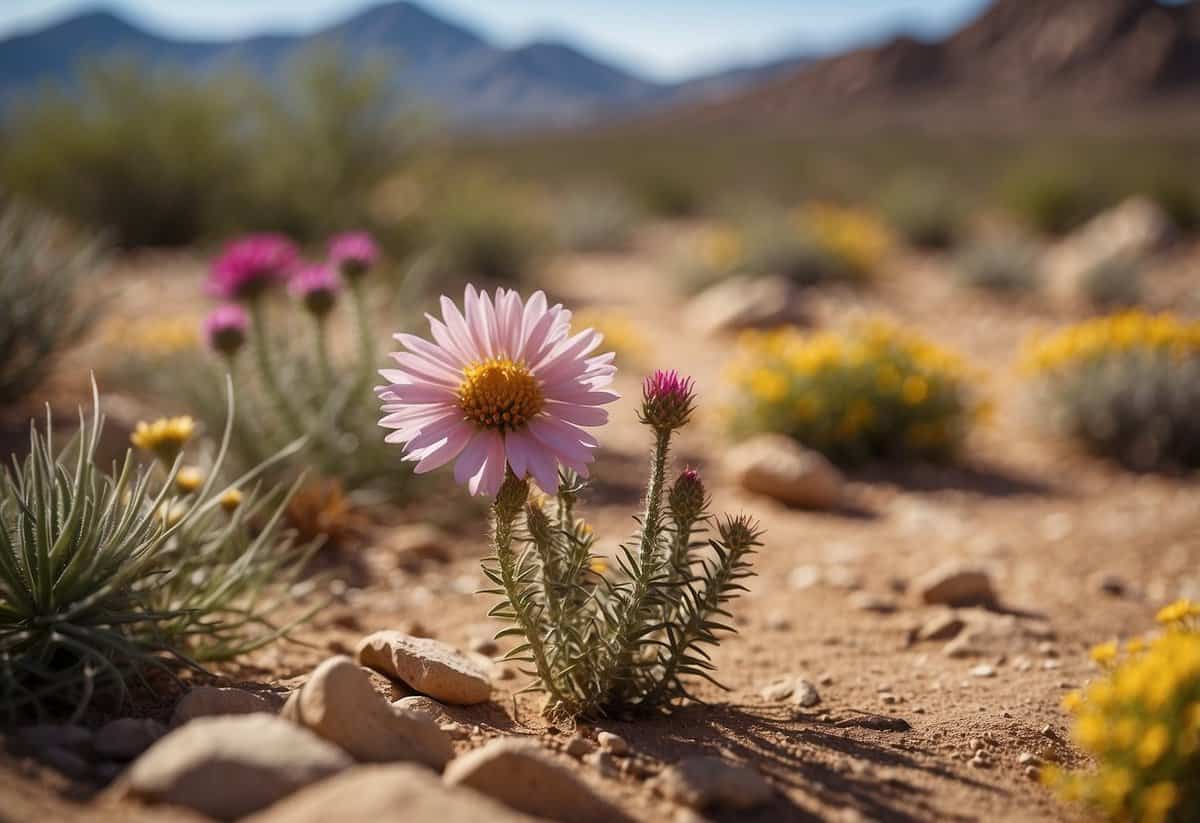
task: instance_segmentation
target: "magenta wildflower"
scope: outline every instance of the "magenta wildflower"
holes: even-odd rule
[[[688,421],[692,411],[693,389],[693,380],[682,376],[675,370],[657,370],[645,379],[643,385],[643,401],[641,413],[642,422],[659,430],[673,430],[683,427]]]
[[[315,316],[322,317],[329,313],[336,303],[341,284],[337,273],[332,266],[325,264],[307,264],[294,269],[288,283],[289,292],[301,301],[306,309]]]
[[[394,336],[409,351],[392,354],[400,367],[379,372],[391,384],[376,389],[383,403],[381,425],[394,430],[386,440],[405,444],[406,460],[417,461],[415,472],[427,472],[455,460],[454,477],[474,494],[496,495],[509,469],[519,478],[532,477],[544,491],[553,493],[557,488],[559,465],[585,475],[599,441],[581,428],[604,425],[608,413],[600,407],[619,397],[608,388],[614,377],[613,353],[591,356],[603,337],[590,328],[571,334],[571,313],[560,305],[548,306],[544,293],[538,290],[526,301],[513,291],[498,288],[493,296],[467,285],[462,310],[447,297],[441,297],[442,319],[428,316],[434,343],[407,333]]]
[[[378,261],[380,254],[378,247],[373,238],[367,232],[352,232],[339,235],[332,239],[329,249],[329,262],[337,267],[348,280],[353,280],[367,273]]]
[[[208,291],[214,296],[229,300],[250,300],[256,298],[274,284],[286,280],[297,259],[297,251],[292,242],[282,235],[274,234],[258,234],[243,237],[227,245],[213,265],[208,284]]]
[[[214,350],[228,357],[235,355],[245,343],[247,337],[248,317],[245,311],[240,305],[231,303],[219,306],[206,317],[203,323],[203,332],[208,345]]]

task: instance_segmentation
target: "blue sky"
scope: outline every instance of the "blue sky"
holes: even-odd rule
[[[950,30],[979,10],[987,0],[420,0],[428,9],[466,23],[501,43],[513,44],[544,36],[565,39],[658,78],[672,78],[742,60],[757,60],[796,50],[828,51],[879,38],[898,29],[933,35]],[[373,4],[370,0],[108,0],[102,3],[167,34],[184,36],[223,37],[269,30],[301,31],[316,28]],[[94,0],[0,0],[0,35],[35,26],[97,4]]]

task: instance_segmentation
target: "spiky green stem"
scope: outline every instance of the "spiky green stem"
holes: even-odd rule
[[[279,385],[274,367],[264,301],[261,297],[250,300],[251,317],[254,335],[252,346],[255,350],[258,368],[265,388],[284,423],[294,436],[304,432],[298,415],[289,398]]]

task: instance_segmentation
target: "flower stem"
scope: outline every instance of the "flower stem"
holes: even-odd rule
[[[359,371],[354,391],[356,395],[362,392],[369,383],[375,360],[375,353],[371,330],[369,313],[366,292],[362,283],[363,278],[356,278],[350,281],[350,287],[354,304],[355,318],[358,334],[359,356]]]
[[[314,314],[313,319],[315,327],[314,332],[314,344],[323,387],[327,390],[332,390],[334,386],[333,370],[328,347],[327,323],[325,317]]]
[[[270,349],[270,341],[263,298],[259,297],[250,301],[251,317],[254,334],[253,347],[256,354],[259,372],[265,388],[283,421],[293,434],[301,434],[304,430],[288,397],[282,390],[278,382]]]

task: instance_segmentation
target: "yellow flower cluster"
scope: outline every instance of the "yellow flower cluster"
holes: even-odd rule
[[[1166,355],[1173,359],[1200,357],[1200,322],[1185,322],[1169,314],[1150,314],[1138,309],[1089,321],[1070,327],[1044,338],[1034,338],[1027,347],[1024,363],[1026,370],[1033,373],[1058,372],[1106,358],[1134,353]]]
[[[572,320],[572,326],[577,329],[591,328],[601,333],[604,339],[601,351],[611,351],[616,353],[619,361],[645,363],[650,353],[650,347],[645,337],[625,312],[613,309],[604,310],[584,310],[576,313]]]
[[[728,227],[718,227],[705,233],[701,241],[701,261],[707,269],[718,272],[728,272],[738,267],[744,259],[745,245],[741,232]]]
[[[941,457],[954,450],[975,418],[986,411],[970,387],[975,377],[959,357],[891,324],[875,320],[847,333],[807,334],[796,328],[744,333],[727,377],[735,389],[729,416],[734,433],[773,431],[787,434],[838,459],[852,460],[906,454]]]
[[[1093,771],[1073,773],[1047,768],[1043,778],[1066,798],[1092,804],[1113,819],[1152,823],[1181,823],[1192,819],[1200,805],[1200,632],[1185,630],[1167,632],[1147,645],[1140,642],[1128,645],[1123,661],[1115,643],[1101,644],[1091,654],[1106,667],[1107,674],[1083,691],[1069,694],[1063,705],[1073,716],[1073,735],[1079,745],[1095,757],[1099,766]],[[1196,605],[1184,603],[1165,608],[1159,619],[1172,624],[1195,616]]]
[[[171,465],[195,432],[195,422],[189,415],[170,418],[160,418],[151,422],[142,421],[138,422],[130,439],[134,446],[152,452],[166,464]]]
[[[798,208],[794,214],[795,221],[800,229],[808,232],[822,249],[855,277],[865,277],[875,272],[893,247],[893,240],[886,226],[869,212],[827,203],[811,203]]]
[[[1160,609],[1156,616],[1156,621],[1171,630],[1179,630],[1200,632],[1200,604],[1186,599],[1181,599]]]
[[[113,322],[108,329],[107,338],[114,345],[126,351],[153,357],[162,357],[197,349],[200,343],[199,325],[195,319],[182,317],[170,317],[142,320],[123,319]]]

